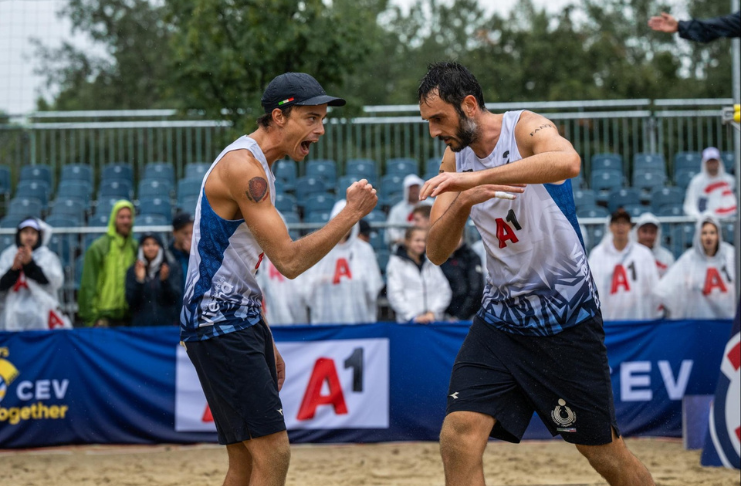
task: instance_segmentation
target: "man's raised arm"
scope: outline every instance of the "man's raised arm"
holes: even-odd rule
[[[270,199],[269,187],[264,170],[255,159],[249,155],[243,164],[230,164],[227,182],[231,196],[238,204],[243,218],[263,250],[281,274],[290,279],[295,278],[310,268],[326,255],[357,222],[372,211],[377,202],[376,190],[364,180],[352,184],[346,191],[347,205],[339,214],[319,230],[297,241],[291,239],[285,224]]]

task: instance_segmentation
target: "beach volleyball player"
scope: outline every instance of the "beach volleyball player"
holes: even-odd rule
[[[345,105],[344,99],[328,96],[314,77],[301,73],[287,73],[272,79],[261,99],[265,114],[258,119],[258,129],[249,135],[240,137],[219,154],[204,178],[196,210],[181,321],[181,338],[195,367],[216,425],[219,442],[227,446],[229,466],[224,485],[284,485],[291,453],[279,393],[285,374],[284,363],[273,343],[271,332],[261,316],[261,292],[255,280],[255,274],[265,253],[280,272],[288,278],[295,278],[322,259],[377,203],[376,191],[364,180],[352,184],[346,191],[347,206],[322,229],[297,241],[291,240],[284,222],[274,206],[275,196],[273,163],[287,156],[298,161],[308,156],[310,146],[324,134],[323,122],[329,105]]]
[[[454,363],[447,400],[447,413],[441,432],[441,449],[447,485],[484,485],[482,457],[489,436],[518,443],[535,411],[553,435],[559,434],[576,447],[611,485],[653,485],[650,473],[626,448],[617,428],[598,296],[590,272],[576,216],[570,180],[580,172],[580,157],[550,120],[529,111],[513,111],[497,115],[486,110],[480,85],[466,68],[453,62],[433,64],[422,80],[418,91],[421,117],[429,122],[430,136],[442,139],[447,145],[439,175],[424,183],[420,198],[435,196],[427,245],[427,258],[441,265],[456,248],[469,214],[481,235],[487,252],[487,283],[481,307]],[[493,197],[502,188],[494,185],[527,184],[513,200]]]

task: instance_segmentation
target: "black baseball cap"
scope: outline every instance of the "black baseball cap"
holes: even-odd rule
[[[194,220],[190,213],[186,212],[180,212],[175,215],[172,221],[173,230],[177,231],[189,224],[194,222]]]
[[[269,83],[261,99],[261,103],[266,113],[271,113],[273,109],[295,105],[302,106],[315,106],[325,104],[332,106],[343,106],[347,103],[344,99],[327,95],[319,82],[310,75],[305,73],[285,73],[276,77]]]

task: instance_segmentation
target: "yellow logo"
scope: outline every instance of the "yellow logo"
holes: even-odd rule
[[[4,358],[8,358],[9,352],[7,348],[0,348],[0,402],[4,399],[8,386],[16,379],[19,374],[19,372],[11,362]]]

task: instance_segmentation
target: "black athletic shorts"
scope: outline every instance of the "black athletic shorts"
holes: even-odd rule
[[[194,365],[207,400],[217,429],[219,443],[225,445],[237,443],[286,430],[281,401],[278,394],[277,377],[272,337],[263,320],[253,326],[205,340],[186,343],[187,353]]]
[[[602,318],[598,316],[552,336],[525,336],[504,332],[476,317],[457,356],[451,376],[446,412],[471,411],[485,414],[497,419],[490,437],[519,443],[535,411],[553,435],[560,434],[568,442],[584,445],[600,445],[612,442],[611,427],[619,435],[615,416],[612,389],[602,326]]]

